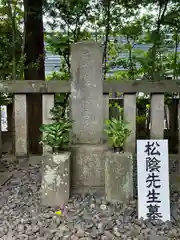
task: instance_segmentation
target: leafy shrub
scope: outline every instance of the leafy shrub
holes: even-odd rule
[[[42,136],[40,144],[47,145],[53,148],[53,152],[58,152],[62,150],[63,150],[64,147],[68,145],[70,141],[69,137],[72,125],[72,123],[71,121],[66,119],[63,119],[56,122],[49,124],[42,124],[40,128],[41,133],[45,133],[45,136]]]
[[[114,149],[119,148],[122,152],[124,145],[125,141],[130,134],[131,132],[127,127],[127,123],[122,120],[118,120],[114,118],[110,119],[112,120],[106,120],[106,129],[104,131],[108,134],[108,138],[109,142],[113,148]]]

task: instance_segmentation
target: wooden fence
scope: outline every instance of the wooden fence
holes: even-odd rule
[[[164,139],[168,139],[169,141],[169,153],[173,154],[177,154],[178,150],[178,139],[179,125],[178,127],[179,118],[178,113],[179,97],[168,97],[165,99],[164,112]],[[136,139],[149,139],[150,137],[151,122],[150,109],[150,96],[143,98],[141,98],[137,97],[136,106]],[[119,98],[109,98],[110,105],[109,110],[109,116],[110,120],[113,117],[117,119],[123,119],[123,97]]]
[[[180,81],[173,81],[167,80],[165,81],[158,82],[142,81],[104,81],[103,85],[104,103],[105,109],[108,109],[104,117],[105,119],[109,114],[109,98],[108,94],[118,92],[123,93],[123,116],[129,123],[129,125],[132,130],[132,135],[127,139],[126,148],[130,151],[135,152],[136,146],[136,117],[137,113],[136,108],[136,97],[137,93],[142,92],[150,94],[150,123],[151,121],[150,136],[151,139],[164,139],[164,93],[180,92]],[[42,109],[43,123],[47,123],[49,120],[49,110],[53,107],[54,101],[54,93],[70,93],[71,89],[71,81],[5,81],[0,83],[0,92],[9,93],[14,93],[14,135],[14,147],[15,145],[14,154],[17,156],[24,155],[28,155],[28,142],[27,129],[28,125],[27,116],[27,111],[26,94],[33,93],[42,93]],[[180,105],[178,105],[178,116],[180,116]],[[0,136],[0,147],[2,144],[2,136]],[[178,122],[179,130],[180,128],[180,117]],[[180,134],[179,132],[178,137],[180,143]],[[180,149],[180,145],[178,142],[178,150]]]

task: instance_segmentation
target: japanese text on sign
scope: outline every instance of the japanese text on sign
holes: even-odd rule
[[[146,219],[157,220],[170,220],[169,191],[169,176],[168,153],[168,147],[167,140],[137,140],[137,150],[138,184],[138,212],[139,218],[142,217]]]
[[[160,198],[160,194],[158,190],[161,186],[159,173],[161,169],[160,160],[160,153],[158,149],[159,149],[160,145],[156,142],[152,142],[152,144],[148,141],[146,145],[145,146],[145,153],[147,154],[146,159],[146,170],[148,173],[148,175],[146,179],[146,186],[149,190],[148,189],[147,199],[146,203],[148,203],[147,208],[148,209],[147,216],[149,219],[154,220],[162,219],[162,215],[159,211],[160,206],[157,204],[161,203]]]

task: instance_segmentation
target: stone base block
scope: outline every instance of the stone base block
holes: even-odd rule
[[[105,192],[107,201],[112,202],[116,202],[116,201],[124,203],[130,201],[133,197],[133,158],[132,154],[128,153],[124,153],[118,154],[111,151],[106,151],[105,154]]]
[[[42,162],[42,173],[41,194],[41,201],[42,205],[56,207],[64,205],[68,202],[70,193],[70,157],[71,153],[69,152],[63,152],[65,153],[55,154],[50,154],[44,155],[44,158]]]
[[[72,187],[78,190],[79,187],[79,189],[83,187],[87,190],[91,189],[91,186],[93,189],[101,187],[104,187],[104,152],[107,148],[107,146],[105,145],[94,145],[82,144],[80,145],[73,145],[72,148]]]

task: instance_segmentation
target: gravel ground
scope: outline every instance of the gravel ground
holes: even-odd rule
[[[39,165],[34,166],[29,166],[28,169],[17,167],[13,169],[14,175],[6,184],[0,188],[0,240],[24,239],[35,240],[42,240],[51,239],[56,240],[60,239],[65,240],[90,240],[95,239],[106,240],[133,239],[131,240],[144,239],[156,240],[171,239],[180,239],[180,195],[173,189],[171,189],[172,200],[171,201],[172,221],[164,223],[158,222],[156,225],[150,222],[137,219],[136,207],[137,203],[136,200],[132,201],[128,206],[120,204],[112,205],[105,201],[105,199],[92,195],[87,194],[74,196],[70,199],[69,203],[63,211],[63,216],[58,216],[55,212],[59,209],[47,208],[40,205],[39,195],[40,181]]]

